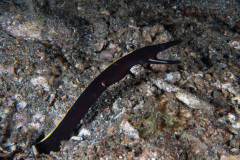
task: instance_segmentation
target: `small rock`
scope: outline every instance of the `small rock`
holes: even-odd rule
[[[142,36],[144,41],[148,43],[152,43],[152,38],[150,34],[151,32],[151,27],[143,27],[142,32]]]
[[[173,72],[166,74],[166,78],[163,80],[170,82],[171,83],[175,83],[180,80],[181,76],[180,72]]]
[[[136,65],[134,66],[130,69],[130,73],[131,71],[135,76],[139,76],[140,74],[144,72],[144,68],[140,65]]]
[[[231,126],[236,129],[240,129],[240,121],[238,122],[236,122],[236,123]]]
[[[99,52],[100,51],[101,51],[105,43],[105,42],[102,38],[96,45],[96,46],[95,50]]]
[[[125,135],[126,135],[131,138],[138,139],[140,138],[139,135],[138,131],[127,121],[125,120],[124,119],[120,125],[120,129],[122,129]]]
[[[100,59],[110,61],[110,62],[113,61],[113,57],[111,53],[110,55],[110,51],[106,50],[101,52]]]
[[[230,150],[231,154],[238,154],[239,153],[239,149],[235,148],[231,148]]]
[[[191,114],[190,110],[183,108],[181,108],[179,112],[181,113],[179,113],[180,117],[188,119],[192,117],[192,112]]]
[[[85,66],[83,63],[79,62],[80,63],[76,63],[75,67],[80,70],[84,70]]]
[[[82,129],[81,130],[77,136],[73,136],[72,135],[71,140],[79,141],[82,141],[83,140],[83,136],[90,136],[91,134],[92,133],[88,130],[84,128]]]
[[[35,86],[42,86],[45,91],[50,91],[50,84],[49,86],[48,82],[46,78],[42,76],[37,76],[39,77],[33,78],[31,79],[31,83]]]
[[[231,47],[237,50],[240,50],[240,42],[238,41],[230,41],[229,43],[230,47]]]
[[[78,141],[82,141],[84,139],[81,137],[77,136],[73,136],[72,135],[71,140]]]
[[[1,15],[0,18],[0,24],[4,30],[5,30],[11,35],[14,37],[21,37],[27,40],[37,40],[42,42],[43,43],[53,44],[57,46],[61,47],[64,41],[72,35],[72,31],[65,26],[65,24],[57,19],[53,18],[55,17],[46,16],[39,14],[38,16],[30,14],[26,12],[25,12],[14,15],[15,14],[7,15],[9,14]]]
[[[43,122],[45,120],[45,116],[43,115],[39,112],[38,112],[32,117],[34,122],[38,122],[36,121]]]
[[[198,150],[205,151],[208,149],[208,146],[204,143],[198,138],[194,137],[193,135],[189,134],[186,132],[185,132],[181,135],[181,139],[186,139],[190,142],[192,143],[197,147],[195,152],[198,153]]]
[[[7,98],[7,105],[8,107],[13,106],[14,102],[11,98]]]
[[[172,38],[172,36],[168,31],[164,31],[163,33],[157,36],[156,37],[156,41],[159,43],[164,43],[169,42]]]
[[[162,72],[166,72],[168,67],[166,66],[168,65],[162,64],[150,64],[150,67],[155,71]]]
[[[232,127],[228,128],[229,132],[234,134],[237,135],[239,134],[238,130]]]
[[[30,127],[35,130],[40,130],[41,126],[41,124],[39,123],[33,123],[33,122],[29,124]]]
[[[92,133],[88,130],[84,128],[82,129],[81,130],[78,135],[79,137],[86,136],[90,136],[91,134]]]
[[[17,107],[22,108],[20,109],[24,109],[27,105],[28,104],[24,101],[22,100],[18,102]]]
[[[199,109],[203,109],[205,108],[210,110],[212,107],[211,105],[204,101],[189,93],[185,92],[178,92],[175,94],[177,99],[178,99],[187,105],[188,107],[193,108]]]
[[[38,157],[39,153],[35,145],[32,146],[33,153],[36,157],[37,155]]]
[[[220,160],[239,160],[240,159],[240,155],[221,155]]]
[[[53,105],[54,101],[56,97],[56,93],[52,93],[50,96],[49,100],[49,104],[50,106]]]
[[[205,78],[206,81],[211,81],[211,75],[209,74],[205,74],[204,78]]]
[[[109,126],[107,129],[107,134],[110,135],[114,135],[112,134],[116,131],[116,127],[114,126]]]
[[[229,112],[227,116],[228,118],[228,119],[232,124],[235,123],[236,118],[235,115],[234,115],[230,113]]]

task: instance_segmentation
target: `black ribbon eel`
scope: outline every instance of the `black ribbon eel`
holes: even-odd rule
[[[39,153],[48,153],[51,151],[60,151],[60,145],[62,140],[67,140],[70,138],[72,131],[76,128],[80,121],[88,110],[97,100],[104,91],[111,85],[119,81],[127,75],[130,71],[131,67],[137,64],[149,63],[150,64],[176,64],[181,62],[177,61],[165,60],[157,59],[157,54],[162,51],[179,44],[183,41],[180,40],[173,41],[161,44],[149,46],[144,47],[131,52],[119,59],[114,62],[109,66],[97,77],[90,84],[84,91],[77,100],[68,111],[64,117],[59,124],[55,127],[51,133],[50,133],[43,139],[35,145]]]

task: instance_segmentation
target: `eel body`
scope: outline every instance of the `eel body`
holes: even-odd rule
[[[158,53],[171,47],[180,44],[182,40],[175,40],[167,43],[149,46],[144,47],[136,50],[126,55],[114,62],[108,67],[97,77],[90,84],[84,91],[68,111],[64,117],[56,127],[43,139],[35,145],[39,153],[47,153],[47,154],[51,151],[60,151],[60,145],[62,140],[68,140],[70,137],[72,132],[76,127],[84,116],[88,110],[97,100],[104,91],[111,85],[119,81],[127,75],[132,67],[137,64],[149,63],[150,64],[175,64],[180,63],[180,61],[162,60],[156,58]]]

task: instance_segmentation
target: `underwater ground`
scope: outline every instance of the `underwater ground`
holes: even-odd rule
[[[240,2],[236,0],[230,0],[222,1],[218,0],[210,1],[205,0],[194,2],[187,0],[144,0],[140,1],[124,0],[111,0],[107,1],[93,0],[71,0],[67,1],[59,0],[1,0],[0,6],[0,158],[7,159],[144,159],[219,159],[223,160],[232,159],[240,159],[240,29]],[[31,146],[51,132],[64,116],[71,106],[84,90],[106,67],[119,58],[130,52],[142,47],[166,42],[177,39],[183,39],[187,42],[159,53],[159,59],[181,60],[181,64],[171,65],[135,65],[124,79],[108,88],[89,111],[85,117],[74,131],[71,140],[62,142],[60,152],[52,152],[48,155],[39,153]]]

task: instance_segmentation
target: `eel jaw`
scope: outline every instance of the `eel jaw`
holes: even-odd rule
[[[165,60],[151,59],[150,58],[148,63],[153,64],[174,64],[181,63],[181,61],[175,60],[177,61]]]

